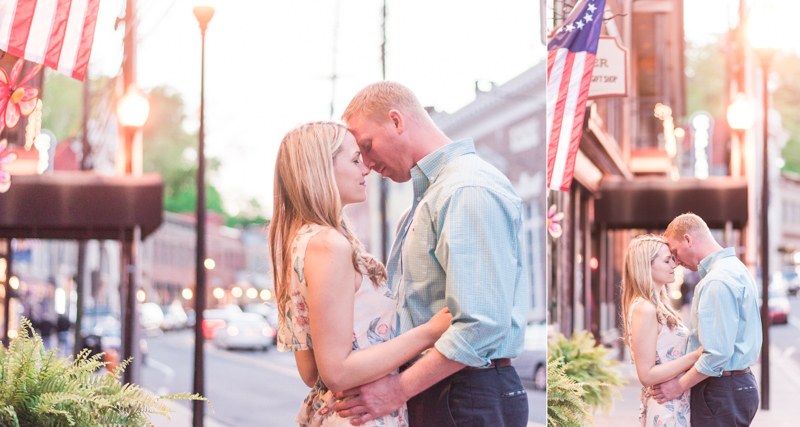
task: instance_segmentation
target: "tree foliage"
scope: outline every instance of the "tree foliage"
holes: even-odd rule
[[[687,99],[687,113],[691,114],[700,110],[708,111],[714,117],[725,117],[727,107],[724,103],[726,98],[727,68],[724,37],[716,42],[704,45],[687,44],[686,53]],[[800,173],[800,113],[800,57],[794,52],[778,55],[772,62],[771,69],[777,84],[773,93],[773,106],[783,117],[783,126],[791,135],[781,154],[786,162],[784,170]]]
[[[150,111],[148,119],[143,128],[144,172],[157,172],[162,175],[165,186],[165,210],[172,212],[192,212],[196,211],[197,141],[197,135],[186,131],[184,127],[185,116],[183,99],[169,87],[159,86],[149,91]],[[220,164],[219,160],[213,157],[206,156],[206,200],[208,210],[224,214],[221,195],[213,185],[208,183],[208,178],[218,171]]]
[[[773,107],[780,112],[783,120],[783,127],[790,133],[790,139],[782,150],[782,156],[786,162],[783,170],[800,173],[800,58],[794,52],[776,57],[772,68],[777,76],[777,85],[773,97]]]

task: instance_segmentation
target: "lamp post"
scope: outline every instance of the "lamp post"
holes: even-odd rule
[[[213,8],[206,6],[197,6],[193,8],[193,12],[197,19],[201,30],[201,78],[200,119],[198,149],[197,193],[196,218],[196,258],[195,321],[195,357],[193,387],[193,393],[204,395],[204,353],[203,349],[204,339],[202,324],[206,301],[205,249],[206,225],[206,206],[204,173],[205,169],[204,142],[204,74],[205,34],[208,24],[214,14]],[[195,400],[193,404],[193,427],[203,427],[204,410],[203,401]]]
[[[774,8],[768,0],[760,3],[760,9],[755,9],[750,19],[749,36],[751,44],[759,60],[762,72],[763,130],[761,217],[761,262],[762,300],[761,315],[763,342],[761,352],[761,408],[769,411],[769,365],[770,361],[769,356],[770,339],[769,334],[770,321],[769,314],[769,284],[770,280],[769,261],[769,229],[768,220],[770,187],[769,186],[769,148],[768,139],[769,135],[768,122],[769,105],[768,78],[770,65],[778,49],[774,46],[781,38],[774,30],[779,27]]]

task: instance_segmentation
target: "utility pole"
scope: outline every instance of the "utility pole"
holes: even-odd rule
[[[76,319],[74,327],[74,339],[73,354],[76,358],[83,348],[82,325],[82,319],[84,315],[86,286],[85,281],[85,271],[87,244],[87,240],[79,240],[78,245],[78,252],[76,282],[77,289],[76,312]],[[87,73],[83,85],[82,151],[82,156],[80,164],[80,170],[85,171],[91,169],[91,147],[88,134],[88,124],[90,112],[90,81]]]
[[[123,326],[122,360],[138,355],[138,336],[139,332],[136,294],[138,290],[139,264],[139,242],[141,234],[141,228],[137,225],[133,229],[130,241],[123,232],[121,261],[122,266],[121,279]],[[136,15],[136,0],[126,0],[124,52],[122,67],[123,71],[123,84],[125,93],[136,86],[136,67],[137,29],[138,21]],[[125,165],[125,176],[136,176],[141,174],[139,161],[134,167],[134,149],[137,139],[141,139],[141,129],[125,126],[124,131],[124,146],[126,154]],[[141,360],[136,356],[130,366],[123,372],[123,383],[130,383],[137,382]]]
[[[388,179],[380,176],[379,192],[380,190],[379,207],[381,232],[381,253],[382,261],[386,266],[388,259],[388,243],[387,220],[387,208],[388,186]],[[386,0],[383,3],[382,13],[383,17],[382,28],[383,40],[381,46],[382,79],[386,81],[386,14],[387,16]]]

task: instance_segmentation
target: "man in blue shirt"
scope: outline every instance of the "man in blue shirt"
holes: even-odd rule
[[[756,382],[750,368],[758,358],[762,343],[762,331],[758,303],[758,290],[751,274],[736,256],[733,248],[723,249],[713,238],[705,222],[696,215],[689,213],[677,216],[664,233],[670,249],[678,264],[700,273],[702,278],[695,288],[691,312],[691,331],[687,353],[703,346],[703,354],[693,367],[682,376],[654,387],[654,395],[660,404],[673,399],[691,387],[691,424],[697,426],[749,426],[758,408],[759,400]]]
[[[453,316],[452,324],[431,350],[403,368],[401,373],[336,395],[338,399],[347,398],[334,407],[341,416],[358,416],[351,424],[359,425],[394,411],[408,401],[410,426],[526,426],[528,411],[526,392],[509,360],[522,351],[527,314],[527,295],[521,243],[521,201],[504,175],[476,155],[472,140],[452,141],[438,129],[412,92],[396,82],[378,82],[363,89],[354,97],[342,117],[358,142],[365,166],[396,182],[412,180],[414,189],[412,205],[400,219],[387,267],[389,286],[397,294],[398,334],[425,322],[446,305]]]

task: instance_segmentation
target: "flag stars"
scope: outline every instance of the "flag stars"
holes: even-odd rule
[[[585,24],[581,21],[577,21],[575,25],[576,25],[577,29],[580,30],[583,28]]]
[[[587,13],[583,18],[587,23],[591,21],[592,21],[592,15],[589,13]]]
[[[591,3],[588,6],[588,11],[592,13],[597,9],[595,5]]]
[[[576,28],[571,24],[570,24],[565,27],[565,29],[566,31],[571,32]]]

